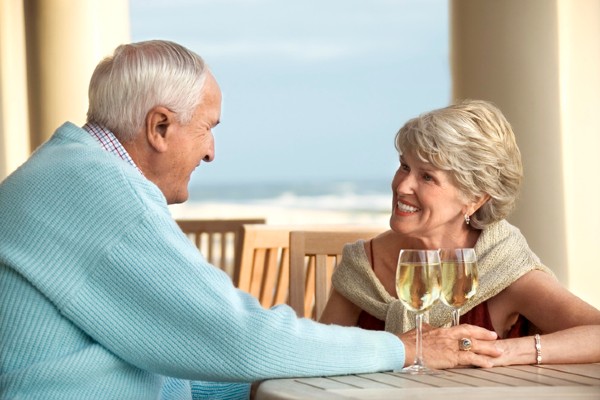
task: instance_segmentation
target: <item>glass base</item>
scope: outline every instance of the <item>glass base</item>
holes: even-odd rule
[[[442,371],[434,369],[431,369],[423,365],[415,364],[410,365],[400,370],[393,371],[395,372],[405,374],[418,375],[438,375],[442,374]]]

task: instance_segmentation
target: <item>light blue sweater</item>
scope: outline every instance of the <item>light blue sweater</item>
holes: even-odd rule
[[[104,150],[82,129],[66,122],[31,158],[0,185],[0,398],[55,399],[189,399],[193,396],[207,398],[248,397],[248,382],[275,377],[314,376],[391,370],[404,365],[404,348],[399,339],[390,333],[322,325],[307,319],[298,319],[288,306],[279,306],[267,311],[250,295],[233,287],[228,276],[205,261],[172,219],[162,192],[130,165]],[[228,384],[216,384],[209,381],[232,382]]]

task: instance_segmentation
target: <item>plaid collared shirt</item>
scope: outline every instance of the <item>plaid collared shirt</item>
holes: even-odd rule
[[[99,142],[103,149],[117,156],[134,167],[143,175],[142,171],[137,166],[124,147],[112,132],[108,129],[94,122],[88,122],[81,128],[88,132],[94,138]]]

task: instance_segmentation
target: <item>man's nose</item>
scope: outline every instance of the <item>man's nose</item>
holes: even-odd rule
[[[203,159],[204,162],[211,162],[214,160],[215,154],[215,145],[214,138],[211,138],[211,143],[210,145],[207,153]]]

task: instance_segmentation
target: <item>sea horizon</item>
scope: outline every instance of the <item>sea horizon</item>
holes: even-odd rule
[[[311,180],[257,182],[242,182],[238,183],[222,182],[215,183],[203,182],[190,184],[190,199],[184,204],[171,206],[173,217],[177,219],[219,219],[242,218],[266,218],[268,223],[277,224],[350,224],[387,226],[391,209],[391,191],[388,180],[383,179],[329,179],[319,181]]]

